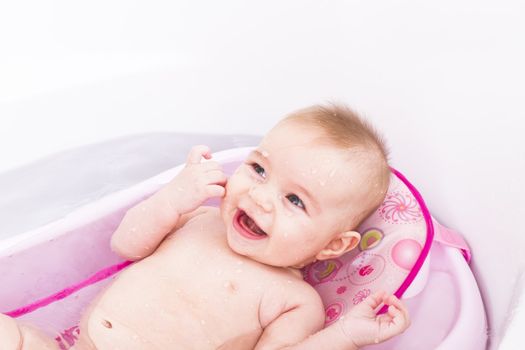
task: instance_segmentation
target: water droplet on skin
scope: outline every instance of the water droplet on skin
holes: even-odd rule
[[[200,323],[203,325],[205,325],[206,321],[205,323],[205,320],[200,320]]]
[[[137,231],[136,227],[133,227],[133,229],[132,227],[130,231],[132,232],[136,232]]]
[[[315,175],[318,171],[318,169],[316,168],[312,168],[310,171],[312,175]]]
[[[331,178],[336,174],[337,170],[338,169],[334,169],[330,171],[332,172],[329,173],[329,177]]]
[[[320,186],[324,187],[326,185],[326,181],[322,180],[319,180],[319,182]]]
[[[270,155],[269,154],[268,152],[263,150],[261,153],[262,156],[266,158]]]

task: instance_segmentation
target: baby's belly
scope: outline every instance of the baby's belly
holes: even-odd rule
[[[93,306],[82,327],[81,332],[85,332],[98,350],[114,349],[132,350],[137,349],[253,349],[262,332],[258,316],[258,310],[262,290],[243,280],[241,265],[236,261],[225,265],[224,261],[199,265],[195,258],[181,254],[176,258],[164,259],[160,254],[133,266],[124,272]],[[190,265],[196,271],[188,271]]]

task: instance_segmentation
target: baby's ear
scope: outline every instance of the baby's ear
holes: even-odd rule
[[[361,236],[358,232],[354,231],[346,231],[337,235],[326,245],[324,249],[319,252],[316,256],[316,260],[325,260],[338,257],[342,255],[356,247],[360,240]]]

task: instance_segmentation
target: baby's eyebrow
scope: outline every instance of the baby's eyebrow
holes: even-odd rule
[[[254,156],[254,155],[259,158],[262,159],[267,160],[267,156],[265,156],[263,152],[259,151],[258,149],[254,149],[251,153],[252,156]]]
[[[260,157],[262,157],[262,153],[257,149],[254,149],[251,153],[252,155],[256,155]]]

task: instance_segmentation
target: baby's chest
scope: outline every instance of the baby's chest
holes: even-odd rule
[[[162,258],[159,254],[158,259],[164,261],[162,270],[159,274],[161,280],[169,281],[175,295],[192,302],[196,308],[202,308],[209,311],[215,308],[233,312],[241,310],[246,314],[252,313],[256,315],[260,301],[268,285],[272,283],[271,278],[263,266],[250,260],[231,252],[226,243],[215,237],[208,239],[181,237],[180,242],[174,241],[171,246],[162,253],[170,257]]]
[[[157,269],[164,278],[170,277],[182,283],[183,290],[201,297],[231,299],[237,302],[245,301],[249,303],[256,302],[272,280],[275,272],[271,268],[235,253],[229,248],[221,219],[210,216],[187,225],[164,242],[151,260],[161,268]]]
[[[147,263],[151,266],[144,266],[151,272],[142,274],[149,277],[141,283],[155,287],[150,296],[163,304],[163,309],[173,314],[175,319],[183,317],[186,322],[190,319],[202,326],[214,325],[214,332],[225,333],[237,327],[239,329],[248,328],[252,330],[260,329],[259,317],[258,313],[261,301],[268,288],[276,282],[275,276],[264,266],[232,252],[224,239],[220,235],[212,234],[206,236],[197,232],[187,232],[172,239]]]

